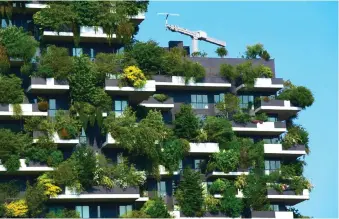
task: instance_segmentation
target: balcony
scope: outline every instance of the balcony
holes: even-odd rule
[[[309,200],[309,190],[305,189],[301,192],[303,193],[299,195],[296,195],[295,191],[291,190],[286,190],[281,194],[275,190],[270,188],[267,191],[267,196],[271,203],[272,202],[282,202],[286,204],[287,205],[294,205],[306,200]]]
[[[260,91],[272,92],[276,92],[285,87],[283,84],[284,82],[282,78],[256,78],[255,81],[254,86],[249,88],[246,88],[246,86],[240,82],[241,83],[237,83],[240,84],[236,89],[237,93],[239,91],[247,90]]]
[[[169,110],[173,108],[174,108],[174,103],[173,98],[168,98],[166,101],[162,102],[157,101],[154,97],[151,96],[147,99],[149,100],[144,100],[140,105],[145,107],[148,108],[156,109],[161,110]]]
[[[9,58],[10,64],[12,67],[17,67],[23,65],[24,63],[23,59],[19,58],[13,58],[11,57]]]
[[[241,190],[238,190],[236,196],[238,198],[244,198],[244,196]],[[220,198],[224,197],[220,194],[216,194],[212,196],[214,196],[214,198],[222,199]]]
[[[159,165],[159,171],[161,176],[168,176],[177,175],[181,172],[179,171],[174,171],[173,174],[170,174],[169,171],[167,171],[165,167],[163,165]]]
[[[63,192],[55,197],[50,197],[51,202],[52,201],[73,201],[77,202],[82,201],[94,202],[101,201],[114,201],[112,200],[121,201],[134,201],[140,199],[139,188],[135,187],[128,187],[125,189],[118,187],[113,188],[111,189],[107,189],[101,186],[93,186],[92,188],[82,192],[79,194],[67,187],[63,190]]]
[[[206,177],[207,178],[218,178],[222,177],[227,178],[234,178],[243,174],[246,175],[250,174],[249,173],[249,170],[247,169],[238,168],[236,171],[229,172],[227,173],[220,171],[213,171],[207,174]]]
[[[252,211],[251,214],[251,218],[254,219],[261,219],[265,218],[266,219],[270,218],[275,219],[293,219],[293,212],[289,211],[256,211]]]
[[[103,144],[102,147],[109,148],[111,148],[115,146],[116,145],[116,141],[115,140],[111,135],[112,134],[108,133],[106,135],[106,140]]]
[[[105,91],[111,95],[116,96],[127,96],[129,99],[129,103],[139,103],[149,98],[149,96],[153,94],[156,91],[155,82],[154,80],[148,80],[143,88],[138,88],[126,86],[124,87],[120,87],[119,84],[119,80],[117,79],[106,79],[105,82],[105,88],[104,86]]]
[[[190,149],[189,153],[193,155],[209,154],[218,153],[219,151],[219,144],[217,143],[189,143],[190,145]]]
[[[61,139],[58,134],[59,133],[54,133],[52,137],[52,141],[56,144],[61,147],[62,146],[74,146],[80,143],[79,138],[73,139]],[[33,143],[34,143],[38,142],[39,138],[39,137],[46,136],[46,134],[44,132],[40,131],[33,131]]]
[[[267,101],[261,100],[257,106],[256,105],[254,113],[260,113],[277,114],[280,121],[281,120],[285,120],[291,117],[291,116],[295,116],[298,112],[302,110],[300,107],[293,106],[290,102],[291,101],[279,100],[269,100]]]
[[[286,126],[287,125],[283,122],[277,121],[279,122],[271,122],[255,123],[247,123],[243,124],[232,122],[233,130],[239,134],[248,135],[279,135],[287,131]]]
[[[50,94],[65,93],[69,90],[69,86],[68,81],[64,80],[57,80],[53,78],[44,78],[32,77],[31,80],[31,85],[28,87],[27,92],[31,93],[42,94]]]
[[[20,159],[20,168],[14,173],[19,174],[21,173],[26,174],[28,173],[33,174],[39,174],[42,172],[53,171],[54,169],[45,165],[35,162],[31,161],[26,164],[26,159]],[[0,165],[0,173],[3,173],[7,171],[7,170],[1,163]]]
[[[296,145],[288,149],[283,149],[282,144],[264,144],[264,153],[266,157],[292,157],[296,158],[300,156],[306,155],[305,146],[303,145]]]
[[[201,89],[208,90],[221,90],[224,88],[230,88],[231,84],[223,78],[219,76],[208,77],[204,78],[202,82],[198,82],[196,83],[192,80],[191,80],[187,83],[185,83],[185,81],[184,77],[180,76],[170,76],[160,75],[156,75],[152,77],[155,81],[156,86],[160,88],[170,89],[193,90]]]
[[[38,104],[19,104],[21,108],[22,111],[21,116],[48,116],[48,114],[47,112],[43,112],[38,109]],[[13,104],[0,104],[0,119],[7,119],[13,116],[15,116]]]

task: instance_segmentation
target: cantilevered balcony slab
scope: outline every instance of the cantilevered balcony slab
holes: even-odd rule
[[[80,143],[79,138],[73,139],[61,139],[58,134],[59,133],[54,133],[52,137],[52,141],[59,146],[74,146]],[[33,131],[33,143],[34,143],[38,142],[39,138],[39,137],[47,135],[43,132],[39,131]]]
[[[155,82],[154,80],[147,80],[147,81],[143,88],[138,88],[126,86],[122,87],[119,86],[119,80],[117,79],[106,79],[105,82],[105,88],[104,88],[107,93],[113,96],[127,96],[129,100],[129,103],[139,103],[149,98],[149,96],[153,94],[156,91]]]
[[[168,98],[166,101],[162,102],[157,101],[154,97],[151,96],[147,99],[149,100],[144,100],[140,105],[145,107],[148,108],[162,110],[169,110],[173,108],[174,108],[174,103],[173,98]]]
[[[30,161],[27,165],[26,163],[26,159],[20,159],[20,167],[14,174],[39,174],[42,172],[44,172],[53,171],[54,169],[45,165],[41,165],[41,164]],[[0,168],[0,174],[5,174],[7,173],[7,169],[1,163]],[[14,173],[10,173],[12,174]]]
[[[69,91],[69,84],[67,80],[57,80],[53,78],[46,78],[32,77],[31,79],[31,83],[27,90],[28,93],[47,94],[52,94],[65,93]]]
[[[21,116],[48,116],[48,114],[47,112],[43,112],[38,109],[38,104],[19,104],[21,108],[22,111]],[[12,117],[15,116],[14,109],[14,105],[12,104],[0,104],[0,119],[7,119]]]
[[[17,67],[23,65],[24,63],[23,59],[19,58],[13,58],[11,57],[9,58],[10,64],[12,67]]]
[[[249,174],[249,170],[247,169],[243,169],[239,168],[235,171],[232,171],[227,173],[220,171],[213,171],[207,174],[206,173],[206,178],[234,178],[241,175],[247,175]]]
[[[210,76],[203,79],[203,81],[195,83],[193,80],[188,81],[188,83],[185,83],[185,78],[181,76],[172,76],[156,75],[152,77],[155,81],[156,85],[157,88],[166,89],[171,89],[175,90],[179,89],[184,90],[195,90],[199,89],[210,90],[219,90],[232,87],[230,82],[219,76]]]
[[[107,133],[106,136],[106,140],[103,144],[102,146],[106,148],[110,148],[116,146],[116,142],[115,140],[110,133]]]
[[[292,116],[295,116],[298,112],[302,110],[302,108],[298,107],[292,105],[290,101],[282,100],[273,100],[265,101],[261,100],[260,104],[256,107],[254,112],[256,113],[260,113],[277,114],[279,118],[279,120],[285,120]]]
[[[86,202],[109,201],[134,201],[140,198],[139,189],[140,188],[134,187],[128,187],[125,189],[118,187],[113,188],[111,189],[107,189],[101,186],[94,186],[93,188],[86,191],[84,191],[79,194],[74,191],[73,191],[67,187],[63,190],[63,192],[55,197],[50,197],[51,202],[52,201],[58,201],[63,202],[67,201],[72,202]]]
[[[293,219],[293,212],[291,211],[252,211],[251,214],[251,218],[254,219],[289,219]]]
[[[190,149],[189,153],[192,155],[198,155],[209,154],[218,153],[219,151],[219,144],[217,143],[205,142],[207,143],[189,143],[190,147]]]
[[[259,91],[275,92],[283,88],[284,88],[283,81],[283,79],[279,78],[257,78],[256,77],[255,82],[253,87],[246,87],[246,85],[242,84],[239,85],[236,89],[236,91],[248,90]]]
[[[292,190],[286,190],[281,194],[275,190],[273,189],[268,189],[267,192],[267,196],[271,203],[272,202],[282,202],[286,204],[287,205],[294,205],[309,199],[309,191],[308,189],[304,189],[300,195],[298,195]]]
[[[179,175],[180,172],[178,171],[174,171],[171,175],[166,169],[163,165],[159,165],[159,171],[161,176],[166,176]]]
[[[255,123],[246,123],[244,124],[232,122],[232,127],[235,132],[242,135],[262,135],[260,136],[269,135],[279,135],[287,131],[285,122],[271,122]]]
[[[296,145],[288,149],[283,149],[282,144],[264,144],[264,153],[266,157],[294,157],[296,158],[300,156],[306,155],[305,146],[303,145]]]

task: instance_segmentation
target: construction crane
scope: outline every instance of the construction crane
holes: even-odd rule
[[[193,31],[174,25],[169,25],[168,22],[168,17],[171,16],[179,16],[179,14],[163,13],[158,13],[158,15],[164,15],[166,16],[165,25],[166,29],[167,29],[173,32],[177,32],[191,37],[192,39],[192,48],[193,52],[198,52],[198,40],[200,40],[208,42],[219,46],[224,47],[226,46],[226,42],[222,41],[209,37],[208,37],[206,32],[200,30],[198,31]]]

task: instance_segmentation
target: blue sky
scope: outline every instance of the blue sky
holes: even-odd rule
[[[338,205],[338,141],[337,118],[338,110],[337,96],[338,69],[337,65],[338,57],[338,21],[337,2],[176,2],[151,2],[145,21],[141,24],[139,33],[136,38],[145,41],[151,39],[159,42],[161,46],[167,46],[169,40],[181,40],[186,45],[191,45],[191,39],[178,33],[173,33],[165,30],[164,24],[165,18],[156,14],[160,12],[180,13],[180,17],[170,17],[168,22],[192,30],[204,30],[211,37],[226,41],[230,57],[237,57],[245,51],[246,45],[261,42],[275,60],[277,77],[289,79],[296,85],[304,85],[313,91],[315,98],[315,102],[312,107],[300,113],[298,122],[309,130],[311,155],[306,158],[307,164],[305,175],[311,180],[315,187],[311,195],[311,200],[297,205],[302,214],[315,217],[330,218],[338,217],[337,209]],[[209,57],[216,57],[215,51],[216,46],[203,42],[199,42],[199,49],[208,53]]]

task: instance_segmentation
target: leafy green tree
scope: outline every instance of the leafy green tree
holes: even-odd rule
[[[57,46],[53,45],[49,47],[48,47],[46,51],[43,52],[40,58],[39,64],[38,67],[38,71],[33,75],[40,77],[52,77],[56,79],[67,79],[71,72],[72,72],[73,66],[73,60],[71,56],[69,56],[67,48],[59,47],[55,47]]]
[[[201,215],[202,210],[204,201],[203,194],[203,189],[201,180],[200,175],[201,174],[189,168],[185,168],[183,172],[183,179],[181,180],[177,189],[175,192],[175,196],[177,200],[181,210],[185,216],[190,217]]]
[[[162,198],[158,197],[157,197],[152,200],[147,201],[143,206],[141,210],[143,212],[147,215],[148,215],[152,218],[169,218],[171,217],[164,202]]]
[[[314,101],[314,98],[312,92],[307,88],[303,86],[296,86],[290,83],[290,81],[286,81],[288,82],[285,82],[285,88],[278,94],[277,99],[284,100],[288,100],[295,106],[300,107],[304,109],[312,105]]]
[[[235,67],[229,64],[224,63],[220,65],[220,75],[222,76],[231,82],[233,82],[240,76],[240,72],[238,71],[236,71]]]
[[[43,212],[44,212],[45,208],[45,203],[48,199],[49,198],[45,195],[45,191],[43,186],[37,184],[32,186],[27,182],[26,190],[25,195],[25,199],[28,207],[28,211],[30,216],[35,218],[36,217],[40,217]]]
[[[56,212],[52,211],[46,214],[46,218],[80,218],[79,212],[78,212],[75,210],[62,209],[61,211],[61,209]]]
[[[254,59],[258,58],[258,56],[266,61],[268,61],[270,58],[270,56],[268,52],[264,48],[263,44],[258,43],[251,46],[247,46],[247,51],[245,53],[247,59]]]
[[[224,47],[220,47],[218,48],[217,48],[215,52],[216,52],[218,56],[222,58],[226,56],[227,56],[228,52],[226,48]]]
[[[39,43],[31,36],[26,33],[22,27],[13,26],[9,26],[9,27],[1,29],[0,30],[0,44],[6,48],[7,54],[9,57],[22,59],[26,62],[30,62],[31,60],[34,56],[36,52],[36,50],[39,45]]]
[[[19,156],[24,154],[27,148],[32,144],[32,140],[28,135],[20,133],[15,133],[11,131],[8,129],[0,129],[0,158],[2,162],[6,162],[11,156],[15,156],[19,163]],[[12,157],[12,162],[14,158],[15,157]]]
[[[143,42],[137,42],[133,45],[131,49],[127,51],[125,55],[128,61],[129,60],[135,60],[139,68],[148,76],[156,74],[163,71],[164,66],[163,65],[163,57],[165,53],[165,50],[161,47],[155,41],[149,40],[151,41]]]
[[[222,193],[222,198],[220,201],[220,211],[233,218],[234,217],[239,217],[241,214],[243,209],[243,205],[242,200],[236,197],[237,191],[236,187],[235,187],[234,183],[227,180],[224,180],[225,184]]]
[[[210,159],[210,160],[207,165],[207,170],[210,171],[218,170],[227,173],[233,171],[234,171],[238,168],[239,162],[239,153],[236,151],[232,149],[228,149],[230,150],[223,150],[218,153],[214,153]]]
[[[108,53],[98,53],[96,56],[94,61],[97,67],[97,71],[99,75],[98,77],[103,83],[108,74],[112,75],[116,75],[120,74],[123,68],[124,60],[124,54]]]
[[[217,117],[209,116],[205,120],[203,128],[206,131],[208,138],[207,140],[211,142],[216,142],[220,144],[224,144],[233,139],[234,133],[232,129],[232,125],[230,121],[226,119]]]
[[[174,133],[180,138],[182,138],[186,139],[190,141],[194,140],[198,135],[199,133],[199,120],[194,113],[192,108],[191,105],[186,104],[182,104],[184,105],[181,105],[180,110],[175,116],[174,125],[175,125],[174,129]]]
[[[187,140],[181,139],[171,139],[164,142],[162,153],[162,162],[167,170],[170,172],[177,171],[179,167],[179,162],[183,159],[190,148],[189,143]]]
[[[23,102],[24,96],[24,92],[21,86],[22,84],[22,80],[14,75],[4,76],[5,75],[0,75],[0,103],[3,104],[18,104]]]

